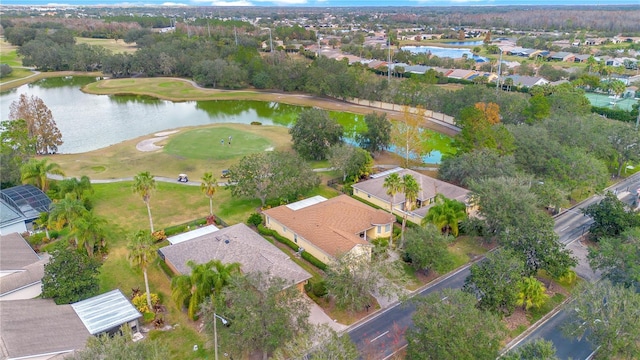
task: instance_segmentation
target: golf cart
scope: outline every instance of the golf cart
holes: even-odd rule
[[[184,182],[184,183],[188,182],[188,178],[186,174],[179,174],[178,177],[177,181],[180,182]]]
[[[228,178],[230,174],[229,170],[228,169],[224,169],[223,171],[222,169],[222,173],[221,177],[224,178]]]

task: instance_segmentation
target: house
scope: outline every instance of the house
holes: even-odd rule
[[[44,266],[49,260],[49,255],[38,256],[24,238],[19,233],[12,233],[7,235],[0,235],[0,301],[24,299],[31,299],[37,297],[41,292],[41,280],[44,275]]]
[[[32,229],[32,222],[39,217],[41,212],[48,212],[51,201],[47,195],[39,189],[32,185],[22,185],[0,190],[0,235],[5,234],[9,234],[15,232],[22,233]]]
[[[549,83],[549,81],[541,77],[528,76],[514,75],[510,75],[505,77],[505,79],[512,79],[514,86],[519,87],[532,87],[538,85],[544,85]],[[503,82],[504,84],[504,79]]]
[[[574,60],[574,62],[579,63],[584,63],[593,55],[587,54],[578,54],[580,55],[575,55]]]
[[[452,70],[446,74],[446,77],[454,79],[467,79],[477,73],[473,70],[455,69]]]
[[[105,333],[112,333],[117,330],[123,325],[131,326],[135,333],[138,329],[138,319],[142,316],[123,294],[118,290],[114,290],[107,293],[72,304],[58,305],[51,299],[35,299],[3,301],[0,306],[0,354],[2,359],[45,359],[58,358],[63,355],[84,348],[87,340],[90,336]]]
[[[574,54],[567,52],[556,52],[548,57],[549,60],[553,61],[574,62],[575,56]]]
[[[198,264],[203,264],[213,260],[218,260],[225,264],[239,263],[242,272],[246,274],[259,272],[282,278],[290,284],[295,284],[302,292],[304,284],[312,276],[289,258],[289,256],[244,224],[240,223],[232,226],[214,231],[203,231],[199,229],[183,233],[183,241],[161,248],[158,252],[171,270],[178,274],[188,274],[192,271],[186,264],[190,259]]]
[[[371,207],[346,195],[343,195],[329,199],[318,196],[270,209],[264,211],[266,227],[276,231],[281,235],[287,238],[324,263],[331,263],[339,256],[346,254],[356,256],[363,255],[370,258],[372,246],[369,240],[391,236],[395,217],[385,211]]]
[[[352,186],[355,196],[367,201],[384,209],[389,209],[391,205],[392,197],[388,195],[384,183],[385,179],[392,173],[397,173],[401,178],[405,175],[412,175],[416,180],[420,186],[420,191],[418,195],[415,207],[408,215],[407,219],[413,223],[420,224],[433,204],[437,193],[443,194],[446,198],[460,201],[466,204],[469,212],[473,211],[468,199],[469,194],[468,190],[457,186],[422,174],[412,170],[401,168],[395,168],[371,176],[369,180],[357,183]],[[406,200],[403,193],[398,193],[393,200],[393,212],[400,216],[404,216],[404,208]]]

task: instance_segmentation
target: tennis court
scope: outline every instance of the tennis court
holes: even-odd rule
[[[608,95],[603,94],[589,93],[585,93],[591,104],[595,106],[602,107],[614,108],[613,101],[614,103],[614,99],[609,97]],[[628,111],[632,111],[632,105],[636,104],[639,100],[629,97],[616,100],[615,101],[615,108],[622,110]]]

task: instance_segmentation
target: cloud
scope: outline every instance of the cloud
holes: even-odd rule
[[[164,2],[166,3],[162,3],[161,6],[177,7],[184,6],[189,6],[188,4],[180,3],[168,2]]]

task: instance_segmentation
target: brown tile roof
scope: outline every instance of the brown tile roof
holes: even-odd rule
[[[51,299],[32,299],[28,300],[13,300],[0,302],[0,355],[4,351],[8,358],[17,358],[49,353],[65,352],[71,350],[84,348],[86,341],[91,335],[70,305],[56,305]]]
[[[36,262],[40,260],[36,253],[21,235],[17,233],[12,233],[10,234],[0,236],[0,271],[5,271],[20,270],[26,266]]]
[[[240,223],[223,229],[159,249],[165,257],[181,274],[189,274],[191,270],[186,264],[190,259],[199,264],[214,260],[218,260],[225,264],[240,263],[242,273],[249,273],[259,272],[282,278],[296,284],[311,278],[310,274],[290,259],[289,256],[244,224]]]
[[[440,193],[449,199],[452,199],[467,203],[468,190],[446,182],[430,177],[409,169],[400,169],[397,173],[401,178],[406,174],[412,175],[420,185],[420,191],[417,198],[422,201],[428,200],[435,197],[436,193]],[[352,187],[360,191],[387,202],[391,202],[391,197],[386,194],[386,190],[383,185],[387,176],[384,176],[367,180],[353,185]],[[405,203],[405,198],[403,193],[399,193],[395,195],[394,205]],[[422,217],[426,215],[430,206],[425,206],[412,212]]]
[[[341,195],[322,202],[303,208],[294,211],[285,205],[264,211],[264,213],[285,226],[289,229],[325,252],[334,257],[349,251],[358,245],[367,245],[368,242],[359,237],[360,233],[378,225],[386,225],[394,222],[395,218],[385,211],[373,208],[346,195]]]

